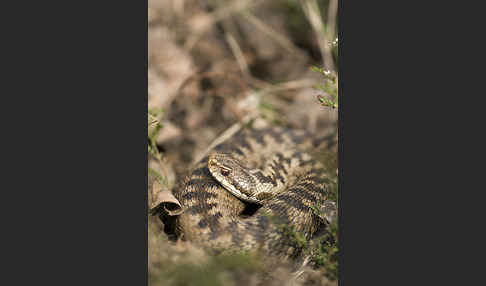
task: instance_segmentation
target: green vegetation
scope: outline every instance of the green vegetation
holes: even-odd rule
[[[316,67],[312,67],[312,70],[318,72],[323,76],[324,80],[324,84],[316,84],[315,88],[323,92],[329,96],[322,95],[318,95],[317,98],[322,105],[332,108],[338,108],[338,77],[335,72]]]
[[[162,157],[161,158],[161,154],[158,149],[156,142],[157,135],[158,135],[162,128],[162,124],[160,122],[157,118],[158,117],[162,114],[162,110],[157,113],[148,113],[148,137],[149,141],[148,150],[149,154],[153,156],[160,161]]]
[[[338,243],[338,229],[337,222],[335,222],[330,225],[328,230],[325,230],[323,234],[318,235],[316,238],[308,239],[305,236],[303,232],[296,231],[294,227],[283,224],[279,225],[279,228],[283,235],[298,248],[303,250],[303,254],[310,256],[314,268],[322,268],[327,277],[332,280],[337,280],[338,274],[338,252],[339,248]]]
[[[148,154],[157,160],[162,165],[162,153],[158,149],[156,139],[163,126],[157,118],[161,116],[162,111],[148,113],[148,142],[149,140],[148,149]],[[153,169],[149,167],[148,169],[149,175],[153,176],[158,181],[165,186],[168,186],[167,181],[160,173]]]
[[[326,269],[326,275],[332,280],[338,279],[338,253],[339,249],[338,244],[338,229],[337,222],[332,223],[330,226],[330,230],[323,235],[323,236],[319,238],[311,249],[311,258],[314,263],[316,267],[322,267]]]

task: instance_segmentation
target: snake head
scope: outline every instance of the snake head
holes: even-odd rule
[[[229,154],[223,153],[211,153],[208,158],[208,168],[213,177],[227,190],[242,200],[252,201],[256,200],[251,197],[254,195],[256,182],[246,167],[244,167],[242,163]]]
[[[227,176],[232,175],[233,171],[239,164],[238,160],[235,159],[230,156],[232,155],[221,153],[213,153],[209,155],[208,162],[208,167],[213,175],[216,174],[220,175],[224,177],[229,177]]]

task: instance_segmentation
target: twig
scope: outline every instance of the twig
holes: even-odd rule
[[[328,41],[320,13],[318,5],[316,0],[301,0],[300,2],[305,14],[309,21],[316,35],[319,45],[320,50],[324,60],[324,65],[326,69],[330,70],[334,70],[334,65],[330,46],[328,45],[329,41]]]
[[[217,145],[225,141],[231,137],[242,128],[242,124],[238,122],[234,124],[231,127],[226,130],[212,142],[208,148],[202,153],[198,156],[195,156],[195,161],[194,159],[193,164],[197,163],[198,162],[208,154],[210,150],[214,148]]]
[[[237,42],[231,33],[225,33],[225,37],[232,51],[232,52],[235,57],[241,71],[243,75],[246,79],[250,79],[250,75],[247,62]]]
[[[333,41],[334,41],[335,37],[335,29],[336,21],[338,6],[338,0],[330,0],[329,6],[328,9],[327,29],[327,34],[329,39]]]
[[[305,79],[301,79],[303,80],[298,80],[290,81],[275,85],[272,85],[260,91],[262,93],[272,93],[302,88],[308,87],[312,87],[316,82],[313,80]]]
[[[185,51],[190,51],[204,34],[211,27],[218,22],[230,16],[243,10],[246,10],[257,6],[263,3],[263,0],[254,1],[248,0],[242,0],[238,1],[233,1],[231,4],[218,9],[207,16],[211,19],[209,24],[203,29],[189,36],[187,41],[185,42],[184,47]]]
[[[268,36],[273,39],[283,47],[290,52],[296,55],[297,57],[306,58],[306,55],[289,40],[281,35],[276,31],[272,28],[256,17],[248,11],[245,11],[241,13],[249,22],[259,29]]]

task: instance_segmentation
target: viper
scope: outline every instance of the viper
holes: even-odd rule
[[[292,238],[288,230],[301,234],[308,240],[320,229],[324,228],[335,219],[337,211],[336,205],[328,199],[330,182],[329,175],[323,163],[313,158],[313,152],[337,144],[333,136],[315,141],[307,131],[273,127],[262,129],[243,128],[229,139],[218,145],[196,164],[190,173],[173,191],[174,196],[178,199],[183,209],[182,213],[175,218],[176,232],[181,239],[190,241],[218,252],[225,251],[261,251],[289,256],[299,255],[304,248]]]

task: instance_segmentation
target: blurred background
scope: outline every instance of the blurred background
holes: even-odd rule
[[[238,124],[276,125],[306,129],[318,136],[337,135],[337,108],[326,106],[326,99],[333,99],[337,94],[338,52],[337,25],[337,0],[264,0],[260,1],[250,0],[227,1],[217,0],[198,1],[184,0],[148,0],[148,89],[149,189],[156,179],[166,188],[171,189],[193,163],[219,135]],[[188,244],[175,244],[164,230],[164,224],[158,217],[149,215],[149,284],[157,285],[337,285],[337,244],[324,250],[320,260],[295,270],[295,265],[275,261],[262,263],[255,258],[237,257],[228,261],[204,256],[204,251]],[[337,146],[329,153],[322,156],[335,176],[336,184],[333,189],[337,200]],[[311,67],[321,68],[320,72]]]

